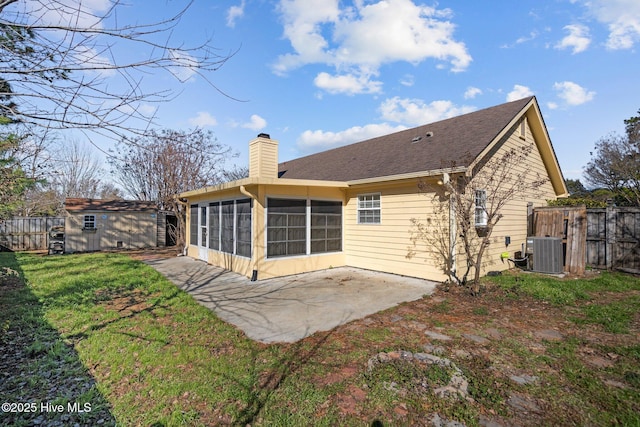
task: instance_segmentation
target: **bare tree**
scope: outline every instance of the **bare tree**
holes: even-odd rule
[[[633,206],[640,206],[640,142],[634,143],[630,136],[611,135],[602,139],[596,144],[596,151],[587,165],[584,172],[587,181],[591,186],[609,189],[616,199],[616,203]]]
[[[223,164],[231,155],[231,150],[217,141],[211,132],[197,129],[189,132],[172,130],[151,131],[148,136],[138,138],[131,143],[127,142],[120,144],[110,161],[116,181],[135,199],[155,201],[159,209],[175,212],[178,220],[178,224],[175,237],[178,245],[183,245],[185,241],[185,206],[176,197],[179,193],[222,182]]]
[[[192,3],[173,15],[158,22],[141,23],[125,20],[126,13],[118,12],[128,6],[119,0],[99,3],[79,0],[0,0],[0,117],[6,117],[15,122],[34,124],[50,129],[64,129],[71,128],[88,129],[120,138],[133,132],[140,134],[148,127],[153,115],[145,110],[142,105],[171,100],[177,94],[167,89],[144,89],[143,76],[165,71],[179,81],[186,81],[196,73],[210,83],[210,73],[218,69],[231,57],[232,53],[220,55],[208,39],[198,46],[189,46],[171,41],[171,36]],[[125,59],[127,52],[137,52],[136,60]]]
[[[443,272],[452,280],[462,285],[469,286],[473,294],[479,293],[479,280],[482,269],[485,265],[484,255],[490,244],[492,232],[502,218],[505,206],[516,200],[541,196],[541,187],[549,180],[523,166],[533,151],[533,144],[524,144],[507,150],[483,163],[464,173],[456,172],[460,168],[451,167],[439,184],[420,183],[420,190],[431,197],[435,213],[425,221],[417,218],[412,219],[411,240],[412,244],[408,249],[408,258],[415,256],[419,250],[428,250],[436,254]],[[460,250],[465,265],[459,269],[455,261]],[[469,276],[473,271],[473,279],[469,280]]]
[[[241,179],[249,177],[249,168],[246,166],[242,166],[234,165],[233,168],[222,171],[222,178],[225,182],[238,180]]]
[[[93,151],[90,145],[82,143],[76,140],[69,140],[71,141],[62,143],[53,160],[55,166],[55,170],[52,174],[50,185],[55,188],[62,201],[66,198],[70,197],[77,198],[97,198],[101,194],[103,177],[103,170],[100,162]]]

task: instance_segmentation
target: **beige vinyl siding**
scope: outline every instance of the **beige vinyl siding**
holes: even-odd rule
[[[500,271],[512,267],[510,263],[501,259],[501,254],[508,251],[512,258],[516,251],[521,251],[521,245],[525,242],[527,235],[527,203],[532,202],[534,207],[547,205],[547,200],[557,199],[552,183],[548,181],[536,191],[539,195],[534,194],[533,190],[530,194],[514,200],[507,204],[502,211],[503,217],[498,223],[492,233],[490,246],[484,256],[484,265],[482,271],[483,275],[492,270]],[[517,165],[515,169],[518,172],[529,171],[528,176],[529,180],[538,180],[538,175],[543,178],[548,178],[548,174],[537,146],[529,156],[526,164]],[[521,146],[525,143],[535,143],[534,138],[527,121],[525,121],[525,140],[520,138],[520,123],[516,124],[507,135],[502,146],[494,156],[499,157],[508,149]],[[505,236],[510,236],[511,242],[509,246],[505,245]],[[464,260],[460,256],[458,262],[459,267]]]
[[[433,255],[419,250],[415,257],[407,258],[412,245],[410,237],[412,229],[411,220],[413,218],[424,221],[433,214],[432,197],[419,191],[417,179],[396,185],[383,187],[371,186],[350,190],[348,194],[349,199],[345,207],[345,242],[346,264],[350,266],[436,280],[443,279],[442,271]],[[380,224],[358,224],[357,219],[358,194],[380,193],[380,210],[381,220]]]

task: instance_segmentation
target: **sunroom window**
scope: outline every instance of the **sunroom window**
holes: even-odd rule
[[[220,229],[221,235],[221,251],[232,254],[234,247],[234,201],[225,201],[221,203],[221,225]]]
[[[191,205],[190,210],[190,245],[198,245],[198,205]]]
[[[251,219],[251,201],[248,199],[236,201],[236,254],[241,256],[250,257],[251,255],[251,230],[252,226]]]
[[[252,223],[251,210],[252,204],[250,199],[242,199],[238,200],[229,200],[209,203],[209,249],[218,250],[227,253],[247,257],[251,257],[251,233]]]
[[[306,254],[306,200],[292,199],[268,199],[267,228],[267,257],[273,257]]]
[[[337,252],[342,250],[342,202],[320,201],[311,200],[311,254],[316,253]]]
[[[220,202],[209,203],[209,249],[220,250]]]

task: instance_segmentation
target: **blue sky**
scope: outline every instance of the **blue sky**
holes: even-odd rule
[[[172,34],[173,41],[193,46],[211,36],[220,53],[238,51],[221,69],[205,76],[229,97],[222,95],[199,75],[185,75],[181,85],[164,74],[146,76],[143,83],[147,88],[174,87],[181,92],[173,101],[157,106],[157,123],[165,128],[185,129],[197,126],[212,130],[220,141],[239,151],[238,164],[247,164],[248,141],[262,131],[279,141],[281,161],[536,94],[565,178],[579,178],[596,141],[612,132],[623,133],[623,120],[635,114],[640,108],[640,0],[461,1],[381,0],[245,0],[217,1],[196,0]],[[185,5],[185,1],[129,0],[119,13],[125,19],[147,22],[162,17]],[[92,0],[84,4],[100,4],[104,0]]]

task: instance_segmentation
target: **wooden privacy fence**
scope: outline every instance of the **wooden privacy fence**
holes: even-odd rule
[[[640,208],[622,207],[606,207],[608,208],[587,209],[588,226],[586,239],[587,243],[587,253],[586,260],[587,264],[598,268],[619,269],[637,272],[640,271]]]
[[[572,274],[583,275],[585,270],[586,241],[587,219],[586,209],[583,205],[582,207],[571,207],[563,208],[549,207],[537,208],[534,210],[533,221],[534,236],[547,237],[558,237],[562,239],[564,259],[563,258],[564,270]]]
[[[564,261],[565,271],[575,274],[582,274],[586,265],[596,268],[609,269],[618,269],[635,272],[640,272],[640,208],[622,207],[592,208],[578,207],[546,207],[535,209],[533,217],[533,230],[535,236],[562,237],[565,257]]]
[[[54,226],[65,226],[65,217],[15,217],[0,222],[0,247],[5,250],[17,251],[46,250],[48,245],[47,234],[50,228]]]

